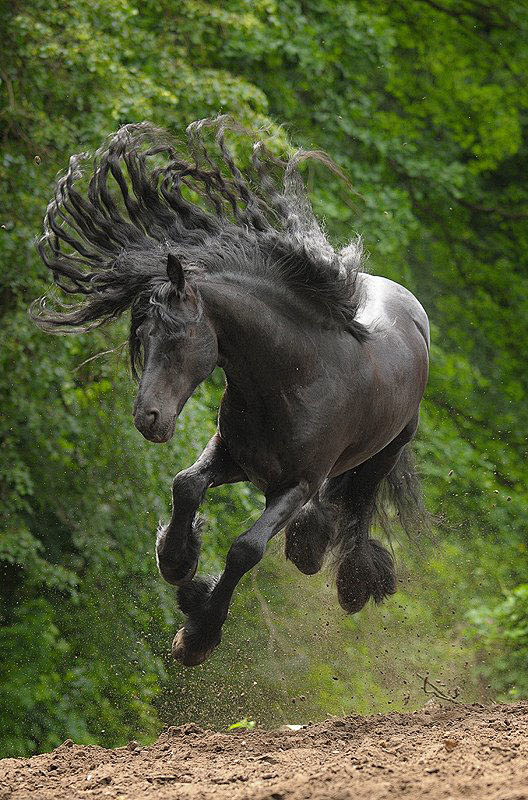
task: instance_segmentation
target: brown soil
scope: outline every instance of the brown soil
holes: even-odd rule
[[[267,800],[373,800],[384,798],[425,798],[429,800],[473,797],[482,800],[528,800],[528,702],[513,705],[437,707],[432,705],[419,712],[362,718],[351,716],[305,727],[297,732],[286,730],[230,734],[206,732],[193,724],[170,728],[150,747],[140,747],[135,744],[113,750],[92,746],[77,746],[69,740],[51,753],[26,759],[0,760],[0,800],[95,798],[178,800],[241,800],[246,797]]]

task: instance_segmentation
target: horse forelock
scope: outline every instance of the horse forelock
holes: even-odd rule
[[[255,141],[251,163],[240,170],[225,140],[228,130],[255,140],[257,136],[225,117],[197,121],[189,126],[187,148],[180,147],[167,132],[148,123],[125,125],[109,138],[95,154],[88,185],[80,191],[88,154],[72,156],[68,170],[58,181],[44,220],[44,233],[38,244],[39,254],[52,272],[56,284],[69,295],[82,295],[82,301],[46,306],[46,297],[32,306],[31,315],[42,328],[58,332],[86,330],[115,318],[153,292],[166,280],[167,252],[174,252],[181,258],[189,276],[222,272],[266,272],[323,309],[360,339],[367,334],[355,319],[361,299],[356,277],[361,264],[361,250],[359,238],[337,253],[331,246],[313,212],[297,164],[313,157],[339,172],[325,154],[300,151],[287,162],[276,160],[260,141]],[[217,132],[213,143],[205,141],[208,128]]]

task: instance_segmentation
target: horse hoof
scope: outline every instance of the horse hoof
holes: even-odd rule
[[[170,567],[166,567],[162,566],[161,562],[158,562],[159,570],[161,575],[167,583],[176,586],[184,586],[192,581],[196,573],[198,565],[198,558],[189,571],[182,577],[178,576],[176,577]]]
[[[181,628],[174,637],[172,644],[172,654],[175,660],[186,666],[196,666],[204,662],[212,652],[214,647],[202,652],[198,651],[193,651],[188,648],[185,642],[185,632],[184,628]]]

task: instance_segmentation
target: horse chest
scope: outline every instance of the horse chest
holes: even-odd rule
[[[244,471],[250,481],[263,491],[269,486],[280,482],[282,476],[288,469],[287,465],[289,460],[280,445],[280,441],[284,434],[280,426],[275,426],[271,420],[266,425],[259,415],[252,415],[248,412],[241,411],[237,416],[221,413],[219,421],[219,431],[232,457]]]
[[[307,411],[304,402],[298,403],[290,396],[279,393],[272,397],[255,399],[254,403],[246,398],[224,398],[219,415],[219,431],[232,457],[244,471],[250,481],[262,490],[302,478],[311,483],[324,473],[326,463],[328,468],[336,461],[329,449],[329,438],[323,434],[328,424]]]

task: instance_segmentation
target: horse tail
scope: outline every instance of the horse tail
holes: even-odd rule
[[[411,536],[428,524],[428,516],[423,504],[419,478],[416,471],[410,446],[406,445],[400,452],[395,464],[385,476],[376,481],[368,468],[368,462],[327,482],[322,491],[325,500],[333,506],[335,525],[330,551],[330,561],[335,573],[339,602],[348,613],[356,613],[372,598],[377,605],[396,591],[396,570],[392,552],[370,535],[372,526],[375,522],[390,539],[395,527],[395,522]]]
[[[398,460],[394,467],[381,482],[378,486],[375,498],[375,520],[389,540],[399,525],[410,539],[429,530],[431,525],[432,515],[425,509],[420,478],[417,471],[414,453],[411,442],[402,449]],[[391,518],[391,510],[396,512]]]

